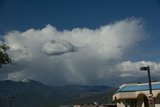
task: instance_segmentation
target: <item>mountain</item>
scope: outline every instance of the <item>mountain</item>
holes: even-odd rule
[[[14,95],[14,98],[12,102],[12,107],[55,107],[60,105],[69,104],[90,103],[96,101],[100,103],[104,103],[108,101],[111,101],[111,96],[112,94],[115,90],[115,88],[107,86],[94,86],[76,85],[56,86],[48,86],[36,81],[32,80],[26,80],[18,82],[10,81],[11,80],[6,80],[4,81],[0,81],[0,107],[9,107],[10,100]]]

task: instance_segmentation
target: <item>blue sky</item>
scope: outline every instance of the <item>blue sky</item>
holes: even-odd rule
[[[75,28],[83,28],[85,27],[93,29],[98,28],[103,25],[110,23],[130,17],[142,18],[145,23],[147,32],[150,36],[141,44],[139,51],[143,51],[149,54],[145,55],[139,55],[142,57],[134,57],[133,60],[146,59],[159,61],[160,55],[159,49],[160,41],[159,43],[160,19],[160,0],[99,0],[61,0],[7,0],[1,0],[0,3],[0,36],[10,31],[15,30],[24,31],[31,28],[39,29],[44,27],[45,25],[50,24],[54,26],[59,30],[69,30]]]
[[[68,1],[60,0],[13,0],[1,0],[0,9],[1,15],[0,13],[1,23],[1,32],[5,32],[11,29],[25,30],[31,28],[31,27],[36,28],[41,28],[45,26],[43,25],[50,24],[54,24],[57,28],[61,30],[66,29],[71,29],[77,27],[83,27],[96,28],[102,25],[113,22],[114,21],[123,19],[127,17],[138,17],[143,18],[146,22],[149,27],[150,25],[153,31],[153,28],[156,32],[158,30],[160,11],[159,13],[160,5],[160,1],[156,0],[122,0],[100,0],[102,1],[91,0],[85,1],[87,0],[66,0]]]
[[[0,0],[0,33],[2,40],[5,36],[5,41],[11,48],[11,56],[17,61],[19,68],[13,67],[3,68],[9,71],[0,76],[0,79],[4,79],[19,80],[31,75],[31,79],[35,79],[48,84],[52,84],[52,75],[56,75],[54,84],[59,84],[74,83],[75,79],[80,78],[76,81],[77,83],[92,84],[96,81],[96,84],[104,84],[106,80],[111,81],[113,75],[121,75],[116,81],[121,80],[127,76],[134,78],[139,69],[139,65],[147,65],[149,64],[154,67],[155,77],[157,72],[159,73],[160,63],[159,65],[160,57],[160,17],[160,0]],[[31,64],[27,61],[31,61],[39,64],[39,60],[44,60],[47,65],[41,69],[45,68],[47,72],[45,76],[42,71],[43,70],[38,69],[37,65]],[[143,24],[143,31],[146,33],[144,38],[141,34],[141,27],[139,30],[139,25]],[[38,74],[33,70],[40,70],[39,77],[34,74]],[[125,72],[127,66],[132,69]],[[72,37],[72,35],[80,35],[76,38]],[[137,72],[131,72],[135,70],[134,67],[137,67]],[[118,72],[117,68],[122,69],[122,71]],[[49,63],[57,66],[47,66],[50,64]],[[38,55],[39,59],[37,56],[33,58],[34,54]],[[41,59],[42,55],[47,59]],[[15,30],[21,32],[11,32]],[[34,40],[29,40],[31,36]],[[47,36],[44,39],[42,35]],[[96,72],[87,72],[92,70]],[[10,73],[9,70],[15,71]],[[103,30],[107,34],[103,34]],[[89,34],[94,35],[93,38]],[[102,40],[106,38],[106,42]],[[45,80],[46,76],[49,80]],[[27,37],[24,39],[23,35]],[[72,56],[68,53],[74,54]],[[30,67],[34,69],[27,69]],[[45,26],[49,24],[51,26]],[[143,41],[139,40],[143,38]],[[30,47],[31,43],[33,47]],[[131,48],[135,46],[137,48]],[[98,52],[94,52],[95,49]],[[127,56],[124,59],[123,56]],[[108,30],[108,28],[113,30]],[[57,35],[62,35],[58,37]],[[99,27],[104,26],[103,28]],[[134,20],[127,20],[132,19]],[[60,50],[53,50],[58,49]]]

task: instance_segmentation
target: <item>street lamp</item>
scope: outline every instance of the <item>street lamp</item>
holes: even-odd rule
[[[154,96],[153,98],[152,88],[151,81],[150,68],[149,66],[145,67],[141,67],[140,70],[145,71],[149,72],[148,73],[148,77],[149,89],[150,94],[148,96],[149,107],[155,107]]]
[[[145,71],[147,70],[148,74],[148,78],[149,88],[150,94],[153,94],[152,91],[151,79],[150,72],[150,67],[148,66],[146,67],[141,67],[140,70]]]

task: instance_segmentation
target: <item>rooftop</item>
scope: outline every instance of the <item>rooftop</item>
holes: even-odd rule
[[[129,84],[125,84],[121,85],[117,91],[116,92],[116,93],[121,92],[131,92],[140,91],[144,91],[149,90],[149,86],[148,83],[140,83],[142,84],[135,83],[131,83]],[[152,90],[159,90],[160,88],[160,82],[152,82]]]

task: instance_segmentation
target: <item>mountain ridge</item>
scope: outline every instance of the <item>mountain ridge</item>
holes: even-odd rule
[[[96,86],[78,85],[74,85],[56,86],[49,86],[41,83],[37,81],[32,80],[22,81],[16,82],[8,80],[3,80],[5,81],[0,81],[0,100],[2,107],[7,107],[9,102],[8,101],[10,100],[5,97],[8,96],[13,96],[15,97],[13,101],[13,107],[37,107],[47,107],[47,105],[53,105],[49,107],[52,107],[57,106],[61,104],[66,104],[83,103],[84,101],[82,100],[87,99],[88,99],[88,102],[91,99],[96,100],[95,96],[103,96],[104,93],[107,97],[107,93],[111,92],[116,89],[114,87],[104,86]]]

